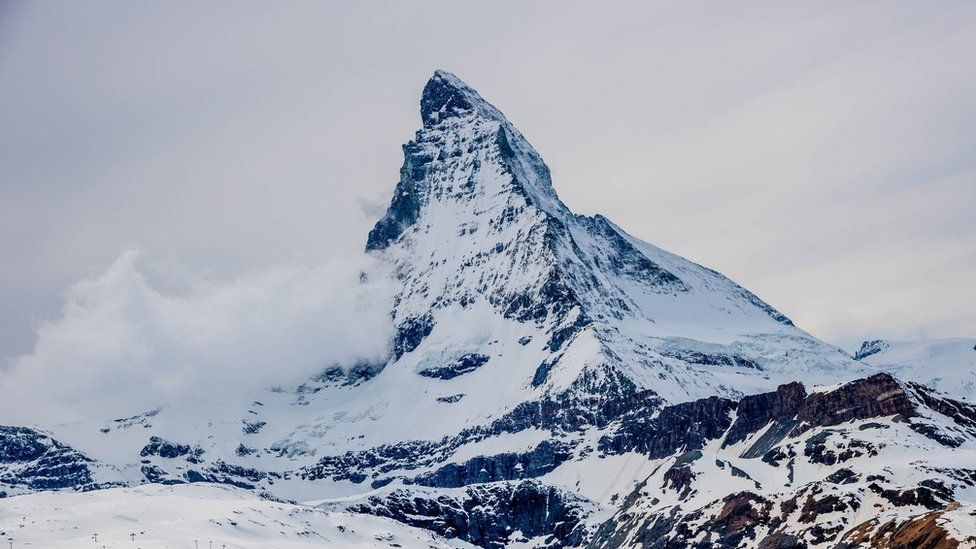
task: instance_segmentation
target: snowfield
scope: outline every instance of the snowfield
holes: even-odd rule
[[[85,492],[48,492],[6,498],[0,505],[0,537],[4,547],[33,547],[49,549],[105,548],[270,549],[397,547],[414,549],[469,548],[474,546],[455,540],[450,542],[431,533],[390,520],[366,515],[325,511],[312,507],[260,499],[252,492],[225,486],[195,484],[171,486],[152,485]]]
[[[959,398],[971,401],[976,400],[976,338],[947,338],[939,339],[912,341],[899,341],[881,340],[865,341],[854,356],[863,362],[889,372],[902,379],[916,381]]]

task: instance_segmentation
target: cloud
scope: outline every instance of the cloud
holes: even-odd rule
[[[389,316],[390,288],[378,265],[366,256],[325,265],[276,267],[228,282],[216,282],[175,268],[149,262],[138,250],[125,250],[105,272],[72,285],[59,318],[39,326],[34,351],[15,359],[0,377],[0,422],[33,423],[79,419],[81,413],[100,419],[138,412],[182,398],[224,399],[247,398],[247,393],[274,385],[297,383],[331,365],[347,366],[361,360],[378,361],[385,356],[392,327]]]

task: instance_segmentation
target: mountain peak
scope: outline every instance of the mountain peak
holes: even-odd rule
[[[424,88],[421,99],[421,114],[424,126],[429,126],[456,115],[460,112],[475,110],[484,115],[494,118],[503,118],[500,112],[483,99],[476,91],[452,73],[438,69],[428,81]]]
[[[548,214],[571,215],[552,189],[549,170],[539,155],[501,112],[455,75],[437,69],[424,88],[420,102],[423,125],[414,140],[404,145],[404,162],[398,183],[386,215],[378,221],[368,236],[366,251],[384,250],[409,228],[416,225],[425,210],[429,218],[425,226],[439,217],[454,220],[464,217],[462,224],[471,225],[489,209],[509,206],[502,196],[518,195],[511,207],[513,212],[530,204]],[[510,212],[507,219],[511,221],[515,216]]]

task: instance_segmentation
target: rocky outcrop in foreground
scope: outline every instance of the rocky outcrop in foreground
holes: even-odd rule
[[[800,384],[783,385],[776,392],[744,397],[735,407],[735,421],[723,435],[690,451],[678,452],[668,458],[627,497],[615,515],[597,529],[589,547],[740,547],[783,548],[816,546],[833,547],[955,547],[976,545],[976,532],[966,527],[976,516],[976,506],[957,497],[976,488],[976,407],[945,397],[917,384],[903,384],[886,374],[878,374],[828,391],[808,394]],[[876,518],[863,522],[867,509]]]

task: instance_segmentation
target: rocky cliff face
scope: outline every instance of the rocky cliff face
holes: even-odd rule
[[[93,474],[93,460],[47,435],[36,430],[26,428],[0,426],[0,497],[28,491],[68,489],[81,490],[89,490],[97,487]]]
[[[937,395],[918,385],[903,385],[887,374],[880,374],[809,395],[800,384],[783,385],[775,392],[746,397],[733,405],[736,421],[720,435],[683,453],[678,449],[627,497],[613,518],[600,526],[590,542],[590,547],[732,547],[885,546],[894,537],[951,547],[976,541],[961,524],[976,508],[972,503],[961,503],[956,499],[976,487],[976,470],[968,465],[976,454],[976,432],[968,419],[976,407]],[[953,512],[948,529],[934,523],[934,517]],[[863,523],[866,508],[874,518]]]
[[[371,496],[364,501],[341,509],[389,518],[435,532],[449,539],[459,539],[490,549],[506,547],[516,543],[538,542],[549,547],[581,546],[590,535],[584,520],[596,510],[592,503],[570,492],[534,481],[495,483],[475,486],[463,490],[431,492],[420,491],[394,490],[379,496]]]

